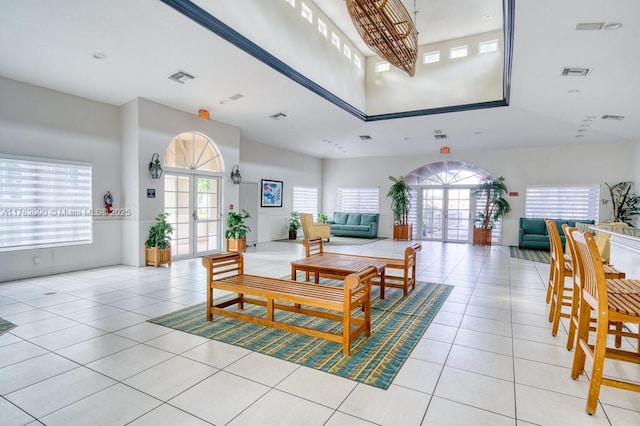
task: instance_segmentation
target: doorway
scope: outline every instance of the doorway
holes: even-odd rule
[[[171,244],[173,257],[178,259],[201,256],[220,251],[222,223],[221,216],[221,177],[190,173],[168,172],[164,176],[165,184],[165,212],[169,213],[168,220],[174,227]]]
[[[419,197],[420,212],[418,235],[422,239],[449,242],[468,242],[471,234],[471,188],[451,187],[436,187],[430,186],[420,188]]]

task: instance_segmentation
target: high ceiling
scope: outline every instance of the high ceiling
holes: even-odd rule
[[[341,158],[438,152],[442,143],[433,138],[435,129],[447,134],[446,144],[455,152],[472,149],[640,141],[640,79],[636,76],[640,65],[640,54],[636,45],[639,35],[640,2],[636,0],[515,0],[514,44],[510,105],[505,107],[372,122],[363,122],[194,23],[158,0],[5,0],[0,3],[0,76],[119,106],[139,96],[195,115],[200,108],[209,109],[214,119],[240,127],[243,138],[322,158]],[[483,15],[496,13],[477,7],[480,1],[417,0],[416,5],[421,40],[431,42],[474,31],[473,25],[488,25]],[[356,44],[361,44],[344,9],[343,0],[320,0],[316,2]],[[576,31],[576,24],[583,22],[623,23],[618,30]],[[199,76],[192,84],[181,85],[167,80],[168,75],[183,68]],[[563,67],[583,67],[592,69],[586,77],[561,76]],[[471,11],[471,20],[461,25],[444,24],[446,15],[462,16]],[[278,111],[287,111],[288,118],[278,121],[267,118]],[[240,100],[220,103],[238,92],[245,96]],[[603,115],[625,116],[624,120],[604,120]],[[105,60],[95,60],[92,52],[105,53]],[[361,134],[372,135],[372,141],[360,141]],[[404,0],[408,10],[413,12],[413,1]],[[237,9],[239,2],[228,3]]]

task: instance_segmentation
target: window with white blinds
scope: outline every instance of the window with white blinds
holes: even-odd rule
[[[77,244],[87,244],[92,242],[92,212],[91,208],[92,184],[92,166],[88,164],[57,162],[46,160],[5,157],[0,156],[0,251],[9,251]]]
[[[298,186],[293,186],[293,211],[300,213],[312,213],[315,221],[317,219],[318,205],[318,187]]]
[[[525,217],[532,218],[550,218],[557,219],[590,220],[598,221],[599,205],[599,185],[585,185],[583,186],[527,186],[526,191]]]
[[[379,213],[379,187],[338,187],[337,190],[336,212],[369,213]]]

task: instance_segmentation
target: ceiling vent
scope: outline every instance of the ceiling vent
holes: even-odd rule
[[[590,68],[576,68],[565,67],[562,71],[562,76],[586,76],[591,72]]]
[[[372,140],[372,137],[369,135],[360,135],[359,138],[364,141],[371,140]]]
[[[436,134],[434,135],[435,139],[446,139],[447,137],[447,135],[445,134]]]
[[[238,93],[234,95],[229,98],[230,99],[234,101],[235,101],[242,98],[243,97],[245,96],[239,93]]]
[[[615,120],[620,121],[624,119],[625,118],[624,116],[612,115],[604,115],[600,118],[606,120]]]
[[[179,71],[169,76],[168,78],[179,83],[183,84],[192,80],[196,77],[186,72],[182,71]]]
[[[274,114],[268,117],[275,120],[279,120],[287,117],[287,115],[283,113],[279,112],[279,113]]]

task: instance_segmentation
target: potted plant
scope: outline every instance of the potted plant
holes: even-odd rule
[[[298,212],[292,212],[291,211],[290,216],[288,223],[289,239],[293,240],[297,239],[297,231],[301,228],[301,224]]]
[[[328,218],[326,214],[322,212],[318,212],[317,215],[317,222],[320,223],[327,223]]]
[[[239,212],[229,211],[227,218],[227,230],[225,231],[225,235],[227,243],[227,251],[244,252],[246,249],[246,235],[251,229],[245,223],[246,219],[251,217],[249,212],[245,209],[243,209]]]
[[[159,213],[155,219],[156,223],[150,228],[148,238],[145,243],[145,264],[157,267],[163,264],[171,265],[171,255],[170,236],[173,231],[173,226],[167,222],[168,213]]]
[[[511,208],[505,197],[508,192],[504,182],[505,178],[501,176],[498,178],[487,178],[470,190],[477,198],[485,200],[484,209],[478,212],[474,221],[473,245],[491,245],[492,233],[494,222],[499,220],[509,212]]]
[[[613,207],[613,222],[624,222],[633,228],[633,217],[640,214],[640,195],[630,191],[634,182],[628,181],[620,182],[611,186],[605,182],[605,184],[609,190]],[[603,200],[603,204],[607,204],[610,200]]]
[[[393,240],[412,240],[412,224],[408,224],[408,217],[411,206],[410,201],[412,197],[411,192],[411,188],[405,181],[404,176],[397,177],[389,176],[389,179],[393,182],[387,195],[391,200],[391,206],[394,224],[393,231]]]

